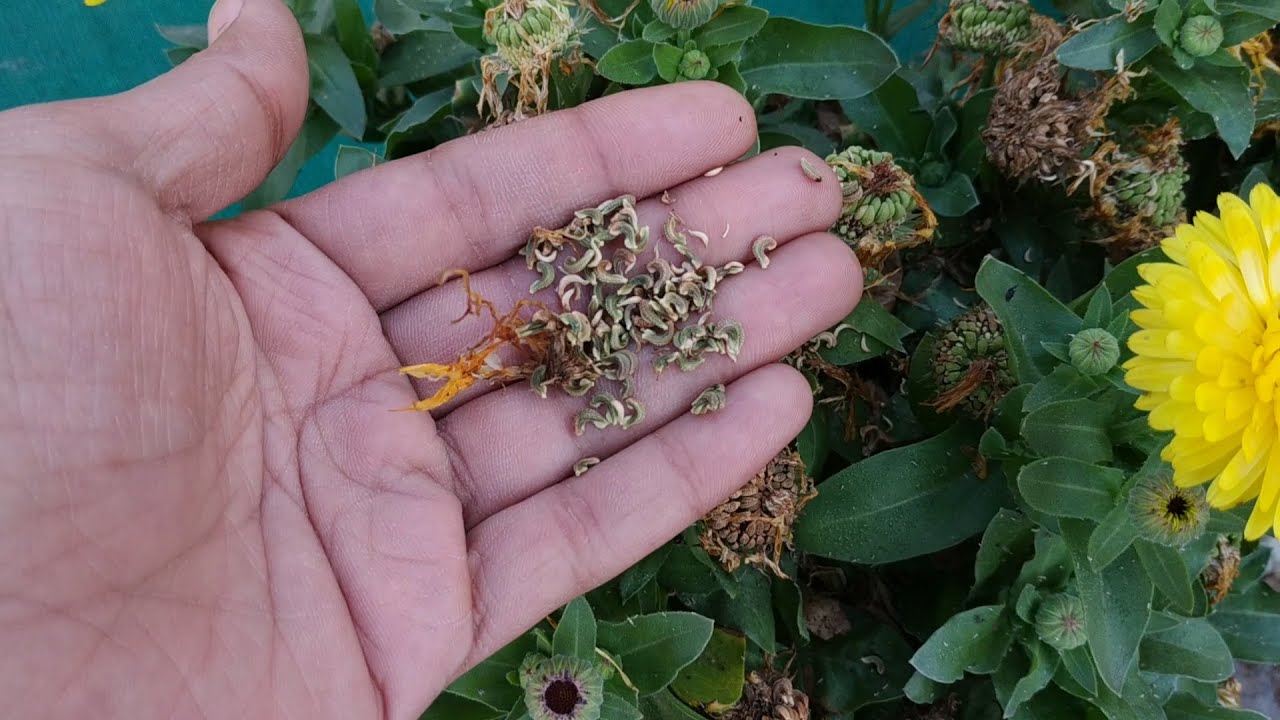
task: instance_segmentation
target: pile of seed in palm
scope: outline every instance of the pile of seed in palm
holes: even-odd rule
[[[539,277],[529,289],[532,297],[552,287],[558,300],[550,305],[530,297],[505,314],[466,286],[469,314],[489,313],[495,324],[490,335],[453,363],[415,365],[401,369],[407,375],[446,382],[436,394],[414,405],[418,410],[438,408],[478,380],[508,381],[526,378],[537,395],[545,398],[552,388],[589,400],[575,419],[575,431],[581,434],[587,426],[630,428],[644,419],[644,406],[635,395],[635,380],[642,350],[651,350],[653,368],[659,373],[673,365],[686,372],[698,368],[709,355],[721,354],[735,360],[743,344],[743,329],[737,321],[712,321],[713,302],[722,282],[745,268],[737,261],[718,266],[706,264],[698,257],[696,243],[705,247],[710,241],[705,233],[686,229],[673,211],[657,241],[638,219],[634,197],[623,196],[577,212],[570,224],[555,230],[536,228],[520,253]],[[520,363],[504,367],[494,353],[505,346],[523,351]],[[675,251],[674,261],[658,252],[663,241]],[[767,245],[757,242],[757,257]]]

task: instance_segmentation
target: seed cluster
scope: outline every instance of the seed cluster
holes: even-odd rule
[[[804,692],[796,688],[790,678],[770,669],[750,672],[744,684],[743,693],[738,703],[726,713],[720,716],[722,720],[810,720],[810,700]]]
[[[935,344],[932,367],[934,384],[939,396],[933,406],[944,412],[955,409],[972,418],[985,419],[1015,383],[1011,371],[1002,327],[997,316],[989,307],[978,307],[955,319],[942,333]]]
[[[792,526],[801,508],[816,495],[813,480],[807,476],[803,463],[796,451],[784,450],[750,481],[704,517],[700,543],[710,556],[719,560],[725,569],[732,572],[744,563],[764,566],[782,578],[786,576],[777,563],[785,546],[789,547],[792,541]]]
[[[876,269],[894,252],[929,241],[937,221],[917,191],[913,177],[897,164],[891,154],[854,145],[827,157],[826,161],[840,182],[844,200],[841,215],[831,230],[853,248],[865,268]]]
[[[1017,47],[1031,36],[1033,29],[1031,21],[1031,8],[1027,0],[953,0],[947,14],[940,23],[939,34],[949,44],[956,49],[992,55],[1006,55],[1016,51]]]

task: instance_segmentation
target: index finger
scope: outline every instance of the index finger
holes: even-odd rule
[[[432,150],[350,176],[274,209],[345,271],[380,311],[436,283],[444,271],[456,268],[478,271],[504,260],[523,244],[534,226],[559,227],[575,211],[623,194],[646,197],[741,157],[754,141],[756,129],[752,108],[736,91],[716,82],[687,82],[619,93],[577,107],[455,140]]]

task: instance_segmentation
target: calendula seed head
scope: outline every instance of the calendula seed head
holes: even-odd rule
[[[1013,55],[1031,36],[1033,32],[1031,5],[1027,0],[952,0],[949,10],[939,28],[940,37],[950,46],[959,50],[997,56]]]
[[[1183,50],[1194,57],[1204,57],[1212,54],[1220,48],[1224,38],[1224,28],[1217,18],[1212,15],[1196,15],[1189,18],[1184,22],[1179,31],[1179,43]]]
[[[1209,510],[1203,489],[1199,487],[1179,487],[1173,482],[1172,472],[1167,467],[1146,473],[1137,481],[1130,491],[1127,505],[1129,514],[1143,538],[1167,546],[1180,547],[1197,538],[1202,534],[1208,522]]]
[[[841,152],[830,155],[825,159],[841,184],[844,200],[841,216],[831,230],[853,248],[865,267],[877,267],[893,250],[923,242],[929,236],[915,232],[915,222],[921,208],[913,177],[896,163],[892,154],[851,145]]]
[[[742,694],[738,702],[724,714],[719,716],[722,720],[810,720],[810,701],[807,695],[795,687],[790,678],[769,668],[757,671],[751,671],[745,679]]]
[[[1101,375],[1112,369],[1116,364],[1120,356],[1120,348],[1117,339],[1103,328],[1090,328],[1075,334],[1068,345],[1068,355],[1074,368],[1085,375]]]
[[[685,80],[700,80],[706,78],[711,70],[711,60],[705,53],[695,47],[690,47],[685,49],[678,66],[678,79]]]
[[[1087,635],[1085,625],[1083,604],[1077,597],[1063,593],[1046,597],[1041,603],[1035,615],[1035,631],[1042,641],[1059,650],[1070,650],[1081,646],[1087,641]]]
[[[1238,543],[1239,538],[1234,538],[1224,534],[1218,536],[1214,549],[1210,552],[1209,562],[1201,574],[1200,579],[1208,594],[1209,603],[1214,606],[1226,599],[1240,573],[1242,559]]]
[[[998,318],[990,308],[984,306],[975,308],[956,318],[942,331],[933,348],[932,374],[937,397],[934,405],[941,411],[957,410],[962,414],[975,419],[985,419],[1004,396],[1016,383],[1012,374],[1002,326]]]
[[[678,29],[693,29],[702,25],[712,18],[721,3],[721,0],[649,0],[650,6],[659,20],[666,24]]]
[[[794,450],[784,450],[746,484],[704,517],[700,543],[710,556],[718,560],[730,573],[744,563],[763,566],[783,577],[778,563],[784,548],[790,547],[792,540],[792,527],[801,508],[815,495],[813,480],[806,474],[803,462]]]

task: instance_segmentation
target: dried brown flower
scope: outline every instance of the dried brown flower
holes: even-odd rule
[[[724,714],[720,716],[721,720],[809,720],[810,716],[809,698],[805,693],[794,687],[791,679],[771,669],[760,671],[753,671],[747,676],[742,696],[738,703]]]
[[[1240,572],[1241,557],[1239,549],[1227,535],[1219,536],[1208,565],[1201,574],[1201,580],[1209,594],[1210,605],[1216,605],[1226,598]]]
[[[1175,118],[1156,128],[1137,128],[1116,142],[1108,142],[1095,154],[1091,218],[1097,222],[1101,231],[1099,241],[1110,246],[1114,260],[1119,260],[1151,247],[1172,234],[1175,227],[1186,221],[1184,184],[1190,179],[1187,164],[1181,154],[1182,136],[1179,121]]]
[[[827,641],[850,631],[852,626],[848,616],[843,606],[837,599],[822,595],[814,595],[805,598],[803,609],[806,625],[812,635]]]
[[[816,495],[812,479],[808,477],[799,455],[792,450],[784,450],[746,484],[704,517],[700,543],[710,556],[720,561],[725,569],[732,572],[743,563],[766,567],[780,577],[786,577],[778,564],[784,548],[791,546],[793,524],[801,508]]]

